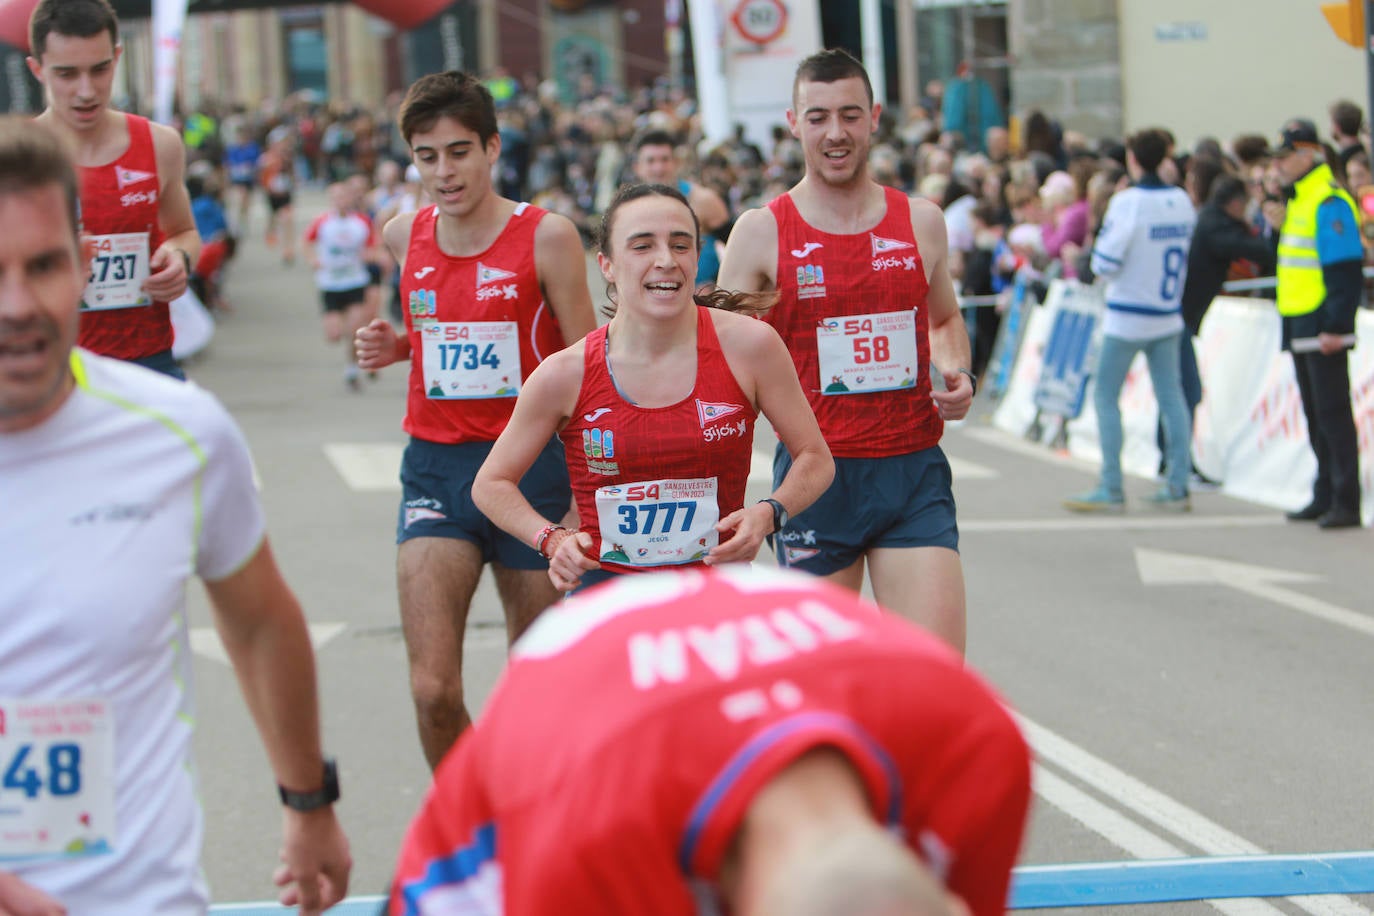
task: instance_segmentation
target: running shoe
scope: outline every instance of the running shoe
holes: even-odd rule
[[[1219,490],[1222,486],[1222,482],[1208,477],[1196,469],[1194,469],[1191,474],[1189,482],[1190,490],[1194,491],[1211,492]]]
[[[1180,496],[1166,486],[1145,497],[1144,502],[1154,508],[1165,511],[1182,512],[1187,512],[1191,510],[1191,503],[1189,495],[1185,492]]]
[[[1119,514],[1123,513],[1125,509],[1124,497],[1120,494],[1109,493],[1105,488],[1100,486],[1092,491],[1067,498],[1063,502],[1064,507],[1072,511],[1086,513]]]

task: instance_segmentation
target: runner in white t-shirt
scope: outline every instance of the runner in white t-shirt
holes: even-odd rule
[[[278,571],[267,541],[246,444],[231,418],[210,394],[144,369],[74,348],[79,304],[89,265],[78,247],[76,175],[59,142],[48,129],[20,117],[0,117],[0,543],[5,544],[6,572],[0,583],[0,878],[0,913],[197,914],[206,912],[209,897],[198,863],[203,828],[190,752],[193,723],[184,592],[191,573],[205,580],[218,625],[288,806],[281,841],[283,902],[313,914],[344,897],[351,865],[346,841],[332,811],[338,781],[321,756],[313,654],[301,609]]]
[[[371,223],[357,208],[358,194],[347,182],[336,182],[328,188],[330,208],[312,221],[305,234],[304,242],[321,296],[324,335],[331,345],[343,340],[350,342],[344,348],[346,361],[345,382],[353,391],[360,389],[360,375],[352,342],[356,332],[371,320],[366,296],[370,278],[368,266],[378,242]]]

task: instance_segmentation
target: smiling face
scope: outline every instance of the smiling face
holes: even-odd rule
[[[422,187],[444,216],[461,219],[471,214],[492,192],[491,171],[500,154],[500,135],[493,135],[485,146],[481,142],[479,135],[454,118],[442,116],[428,130],[416,130],[410,138],[413,160],[420,174]]]
[[[828,82],[802,81],[797,83],[793,109],[786,114],[793,135],[801,141],[808,176],[834,187],[851,187],[867,179],[866,167],[872,135],[877,128],[881,105],[870,103],[863,81],[858,77],[850,77]]]
[[[610,212],[605,250],[597,254],[603,278],[617,287],[619,309],[675,312],[691,303],[698,256],[697,225],[691,209],[679,199],[658,194],[651,194],[622,202]]]
[[[49,108],[61,124],[74,131],[81,132],[95,129],[100,123],[110,100],[115,70],[122,49],[116,46],[108,33],[103,31],[88,37],[74,37],[55,32],[49,34],[41,58],[28,57],[28,64],[32,73],[44,86]]]
[[[0,192],[0,432],[13,432],[37,425],[58,409],[74,385],[67,360],[77,337],[79,301],[87,278],[62,188],[56,182],[25,190]]]

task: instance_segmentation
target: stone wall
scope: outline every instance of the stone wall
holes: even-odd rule
[[[1123,132],[1118,0],[1008,0],[1008,36],[1011,58],[1011,90],[1013,113],[1022,117],[1035,108],[1061,123],[1065,129],[1082,132],[1090,138],[1119,137]]]

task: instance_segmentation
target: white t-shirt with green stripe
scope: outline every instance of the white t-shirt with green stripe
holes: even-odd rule
[[[206,391],[135,366],[77,350],[72,361],[79,385],[55,415],[33,429],[0,436],[0,540],[5,556],[0,581],[0,702],[103,698],[112,712],[115,774],[113,837],[90,837],[113,847],[111,852],[74,857],[0,860],[0,867],[53,894],[74,914],[175,914],[204,912],[209,896],[199,868],[202,822],[191,758],[192,702],[184,593],[190,575],[215,582],[239,570],[259,549],[265,529],[246,441],[224,408]],[[81,783],[74,751],[54,762],[69,771],[56,778],[40,744],[16,766],[24,740],[11,720],[8,738],[0,733],[0,831],[8,812],[48,790],[95,792],[99,787]]]

